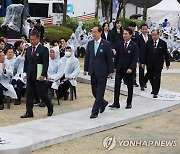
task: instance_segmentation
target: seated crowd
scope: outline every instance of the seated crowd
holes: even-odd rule
[[[31,45],[26,37],[27,36],[22,36],[20,40],[14,43],[14,45],[7,43],[7,38],[1,35],[0,40],[0,110],[4,110],[4,103],[7,97],[11,97],[11,103],[14,98],[14,105],[21,105],[21,98],[24,96],[26,87],[26,80],[23,79],[24,75],[23,70],[25,58],[26,50]],[[59,98],[64,98],[64,100],[68,100],[69,93],[68,91],[71,85],[74,86],[77,84],[76,79],[80,71],[80,64],[78,59],[74,55],[74,47],[70,45],[67,45],[65,39],[60,39],[60,46],[57,41],[57,44],[49,45],[47,40],[45,40],[40,43],[49,48],[49,60],[48,75],[46,80],[46,84],[48,89],[48,96],[52,101],[54,94],[54,92],[58,93]],[[43,102],[39,100],[39,98],[36,93],[36,91],[34,91],[35,94],[34,103],[38,102],[41,107],[45,106]]]

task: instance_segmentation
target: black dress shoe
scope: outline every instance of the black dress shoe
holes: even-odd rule
[[[153,90],[151,93],[152,94],[154,94]]]
[[[21,100],[19,99],[15,99],[15,101],[14,105],[20,105],[21,104]]]
[[[53,113],[53,106],[54,106],[53,104],[51,108],[48,108],[48,112],[47,116],[51,116]]]
[[[138,87],[140,86],[136,83],[134,83],[133,85],[134,87]]]
[[[45,107],[46,106],[44,102],[41,101],[41,104],[40,102],[38,106],[41,107]]]
[[[155,94],[154,93],[153,98],[157,98],[159,97]]]
[[[147,88],[147,84],[146,85],[145,83],[144,88]]]
[[[128,109],[131,109],[132,107],[131,103],[130,105],[128,105],[124,108]]]
[[[144,91],[146,89],[143,87],[141,87],[141,91]]]
[[[20,117],[21,118],[30,118],[34,117],[33,113],[31,113],[31,114],[26,112],[25,114]]]
[[[106,102],[105,100],[104,106],[100,108],[100,113],[103,113],[104,112],[106,107],[108,104],[107,100]]]
[[[64,100],[68,100],[69,96],[69,92],[67,92],[64,96]]]
[[[109,105],[109,107],[114,108],[120,108],[120,105],[117,105],[113,103],[112,105]]]
[[[0,106],[0,110],[3,110],[4,109],[4,105],[2,103]]]
[[[98,116],[98,114],[93,114],[89,117],[92,119],[99,117]]]
[[[36,105],[41,103],[40,102],[39,100],[35,100],[34,98],[33,103],[34,104]]]

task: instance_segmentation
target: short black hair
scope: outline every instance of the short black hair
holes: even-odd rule
[[[40,33],[38,31],[34,31],[30,33],[30,36],[37,36],[35,37],[40,38]]]
[[[151,32],[151,33],[157,31],[157,34],[160,34],[160,31],[157,29],[153,29]]]
[[[143,29],[141,28],[146,26],[148,29],[148,25],[146,24],[141,24],[140,28]]]
[[[51,41],[47,38],[46,38],[42,41],[46,42],[50,42]]]
[[[13,50],[13,52],[15,52],[13,47],[8,48],[6,51],[6,55],[9,50]]]
[[[41,23],[40,19],[36,19],[37,24],[38,23]]]
[[[49,44],[54,46],[55,43],[59,43],[58,40],[53,40],[50,42],[51,43]]]
[[[14,49],[17,50],[17,48],[21,45],[22,41],[16,41],[14,44]]]
[[[63,41],[64,39],[66,43],[68,41],[63,37],[59,39],[61,40],[60,41],[63,39]]]
[[[101,26],[95,25],[94,24],[93,28],[96,27],[98,28],[98,32],[103,32],[103,28]]]
[[[129,26],[134,27],[136,27],[136,25],[137,27],[136,22],[131,22],[130,21]]]
[[[21,35],[21,37],[25,37],[23,38],[27,39],[27,36],[25,35]]]
[[[0,37],[3,37],[7,39],[8,38],[7,35],[3,34],[2,33]]]
[[[30,23],[35,24],[35,21],[30,19],[27,19],[27,22]]]
[[[128,31],[128,32],[131,36],[133,33],[133,31],[129,28],[124,28],[124,30]]]
[[[5,43],[3,39],[0,39],[0,44],[1,42]]]

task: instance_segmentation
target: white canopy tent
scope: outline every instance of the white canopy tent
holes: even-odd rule
[[[151,18],[151,20],[153,23],[157,23],[158,24],[163,23],[164,19],[168,19],[169,23],[170,21],[171,26],[176,27],[178,26],[178,18],[179,18],[178,14],[180,14],[180,3],[176,0],[162,0],[161,2],[154,6],[150,8],[148,8],[147,12],[147,16]]]

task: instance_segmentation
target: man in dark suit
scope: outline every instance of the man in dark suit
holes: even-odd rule
[[[147,71],[152,88],[152,90],[151,94],[153,94],[153,98],[157,98],[157,96],[159,92],[161,79],[161,72],[163,68],[164,60],[166,61],[166,67],[168,70],[170,65],[169,54],[167,48],[167,44],[166,42],[159,38],[159,31],[157,30],[152,30],[151,35],[152,33],[152,40],[148,41],[146,46],[146,50],[144,54],[144,58],[143,61],[142,66],[144,69],[144,64],[148,65],[147,66]]]
[[[145,76],[144,72],[144,68],[142,68],[142,64],[144,53],[146,49],[146,44],[148,40],[152,39],[151,35],[148,34],[148,28],[147,24],[142,24],[141,27],[141,33],[137,39],[137,44],[139,48],[139,80],[140,86],[142,91],[144,91],[144,90],[146,86],[147,80],[148,82],[148,77],[147,72]]]
[[[111,47],[110,43],[108,41],[101,39],[102,29],[103,28],[99,27],[95,26],[92,31],[92,33],[94,40],[90,41],[87,46],[85,59],[84,68],[84,75],[87,75],[87,71],[91,78],[91,83],[93,96],[95,97],[95,101],[92,109],[92,113],[90,117],[91,118],[95,118],[98,116],[99,112],[102,113],[104,112],[105,108],[108,104],[108,102],[104,100],[104,96],[107,79],[107,76],[112,77],[114,71],[113,68],[113,61]]]
[[[137,25],[136,22],[130,22],[129,25],[129,27],[133,32],[131,39],[131,40],[137,44],[138,39],[139,35],[139,32],[137,31],[136,30]],[[136,88],[137,87],[139,86],[136,81],[136,66],[135,69],[133,72],[133,84]],[[125,81],[126,83],[126,80]]]
[[[22,118],[26,118],[33,117],[33,103],[34,95],[35,91],[36,91],[38,95],[46,105],[48,109],[48,114],[46,115],[51,116],[53,113],[53,106],[48,96],[48,90],[45,84],[45,80],[47,77],[47,72],[49,64],[49,53],[48,49],[40,44],[40,35],[38,32],[34,32],[30,34],[30,41],[32,46],[28,48],[27,48],[25,57],[24,68],[24,80],[27,80],[26,97],[26,113],[20,117]],[[42,64],[42,71],[41,75],[37,80],[37,64]]]
[[[117,49],[117,53],[115,57],[114,68],[116,72],[115,80],[114,95],[114,103],[108,107],[115,108],[120,108],[119,100],[120,92],[121,81],[124,77],[127,83],[128,93],[127,104],[126,109],[128,109],[132,108],[132,104],[133,86],[133,72],[135,69],[138,58],[138,48],[136,43],[132,41],[131,40],[132,35],[133,31],[131,29],[127,28],[125,28],[123,34],[124,41],[121,41],[118,45],[116,51]]]
[[[36,25],[34,20],[30,20],[30,19],[26,22],[29,22],[30,29],[29,30],[29,35],[28,35],[30,39],[30,34],[34,32],[38,32],[38,31],[35,26]]]

